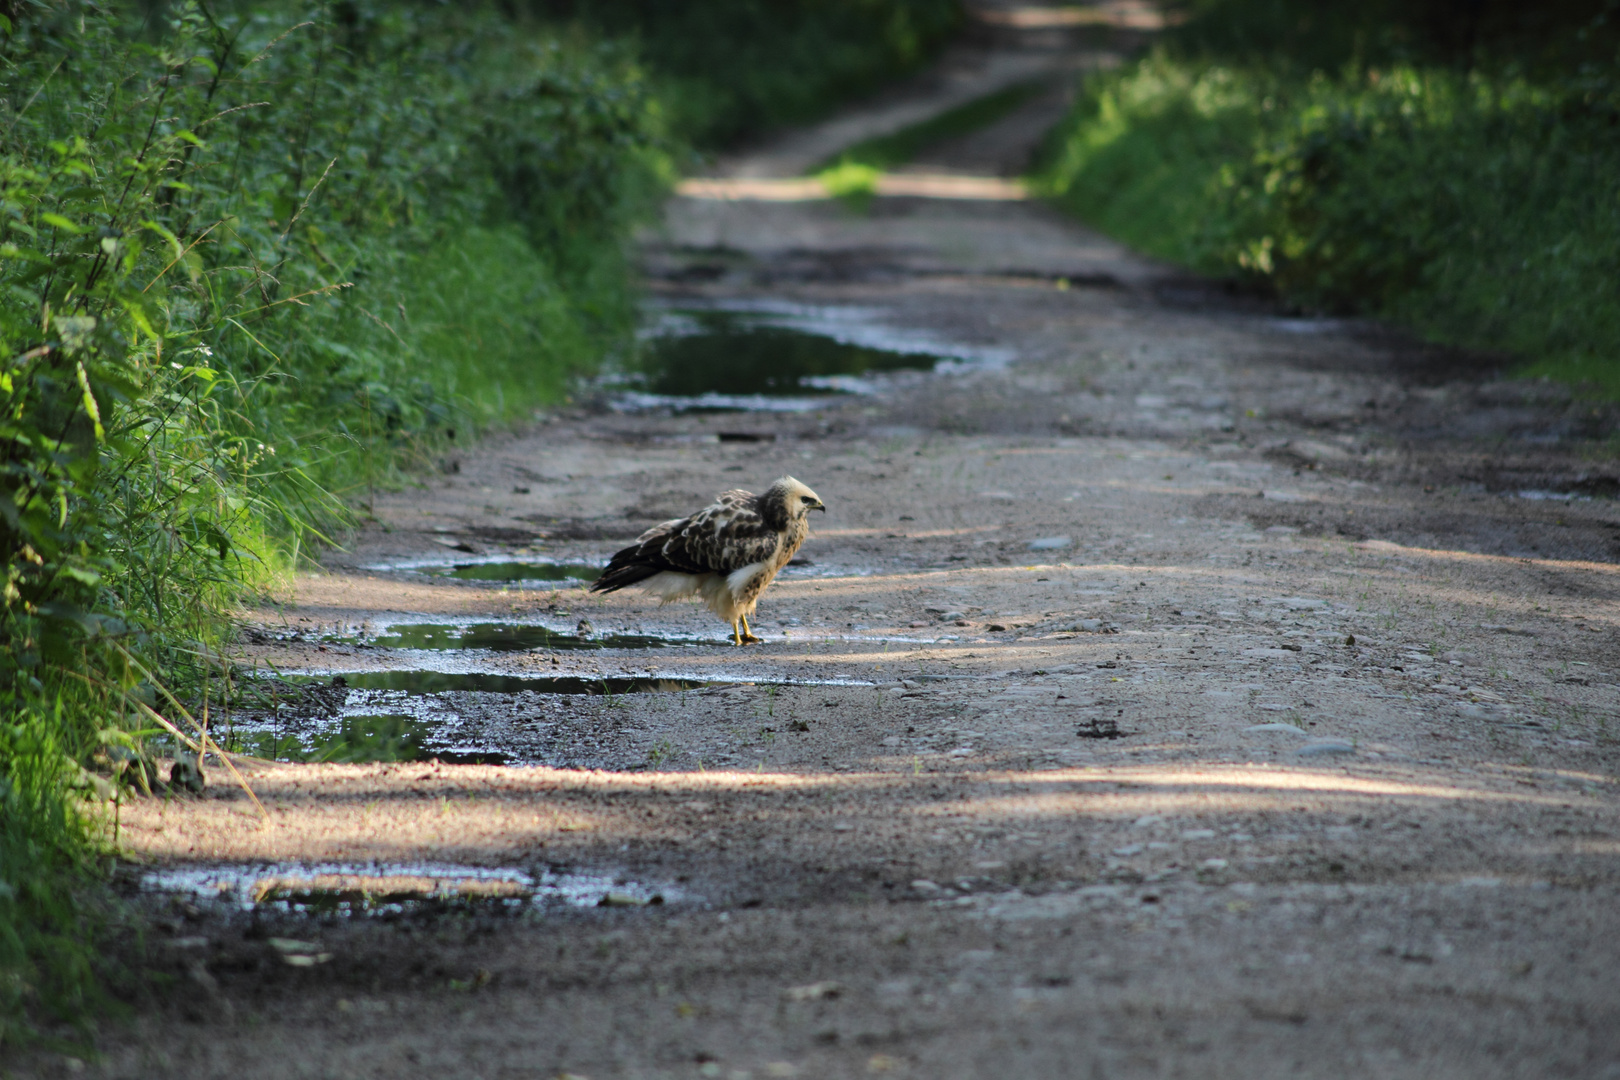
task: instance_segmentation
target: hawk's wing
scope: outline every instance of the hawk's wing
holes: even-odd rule
[[[739,489],[722,493],[714,503],[689,517],[667,521],[648,530],[632,545],[615,554],[604,574],[591,587],[593,591],[610,592],[667,571],[686,574],[727,573],[774,557],[780,548],[781,536],[765,524],[752,494]]]

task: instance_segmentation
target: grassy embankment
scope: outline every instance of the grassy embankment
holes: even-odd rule
[[[1154,54],[1088,83],[1083,98],[1050,140],[1036,180],[1061,206],[1144,251],[1208,273],[1264,283],[1303,310],[1371,314],[1411,328],[1433,341],[1509,354],[1521,372],[1585,385],[1588,392],[1620,398],[1620,78],[1615,19],[1604,20],[1602,2],[1517,6],[1491,0],[1457,13],[1440,1],[1315,5],[1287,0],[1210,0]]]
[[[364,514],[368,491],[486,426],[521,419],[630,336],[635,309],[621,241],[664,177],[671,105],[655,97],[630,48],[472,8],[263,4],[130,6],[22,1],[0,23],[0,358],[0,485],[0,542],[7,564],[0,628],[0,1047],[39,1033],[38,1021],[92,1016],[115,975],[98,948],[121,917],[97,885],[118,800],[155,786],[144,744],[155,735],[203,748],[208,716],[230,676],[220,654],[234,604],[293,564],[301,547]],[[752,119],[791,118],[841,89],[836,78],[772,114],[767,87],[699,133],[739,133]],[[918,59],[937,38],[902,35],[844,43],[872,75]],[[863,18],[955,8],[940,0],[850,4]],[[710,82],[725,87],[733,70],[711,44]],[[714,0],[713,8],[756,9],[748,0]],[[820,19],[837,31],[868,23]]]

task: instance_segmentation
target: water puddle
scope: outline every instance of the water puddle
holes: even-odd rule
[[[366,644],[389,648],[427,650],[482,650],[498,652],[591,650],[608,649],[644,649],[708,645],[715,641],[650,635],[621,634],[583,635],[554,631],[542,625],[511,623],[479,623],[462,625],[437,623],[387,625],[379,634],[366,639]]]
[[[141,879],[143,891],[178,895],[243,911],[261,910],[306,915],[376,916],[428,907],[477,905],[516,911],[551,908],[639,907],[678,902],[684,898],[677,887],[636,882],[614,874],[581,872],[549,867],[531,871],[514,867],[491,868],[439,863],[388,865],[275,863],[171,868],[150,872]]]
[[[488,562],[466,562],[427,571],[435,576],[447,577],[462,580],[508,582],[584,583],[594,581],[602,572],[602,568],[592,564],[547,563],[518,561],[492,561]]]
[[[665,310],[643,338],[641,352],[633,368],[608,380],[621,388],[613,403],[621,412],[665,408],[681,411],[809,411],[843,395],[875,394],[880,387],[875,377],[906,371],[929,372],[1010,360],[1006,350],[963,348],[920,334],[908,334],[883,326],[866,309],[826,309],[784,304],[757,304]]]
[[[499,555],[486,558],[449,560],[441,559],[424,559],[366,565],[360,568],[372,572],[407,573],[458,580],[505,583],[521,587],[562,588],[593,582],[602,573],[603,567],[594,563],[553,561],[541,558],[515,559],[510,555]]]
[[[611,731],[563,733],[544,696],[613,698],[628,694],[687,691],[710,685],[695,679],[608,677],[546,677],[482,673],[400,670],[333,675],[291,674],[283,677],[290,683],[338,689],[341,702],[311,708],[290,704],[269,714],[236,714],[216,736],[227,750],[272,760],[300,763],[364,763],[436,760],[452,764],[522,765],[573,761],[581,753],[611,749]],[[458,700],[445,696],[457,692],[487,695],[481,700]]]
[[[416,715],[386,714],[345,714],[330,722],[294,726],[281,724],[237,723],[226,737],[228,749],[260,758],[294,763],[340,763],[351,764],[429,760],[433,758],[452,764],[507,764],[509,756],[497,750],[462,749],[442,744],[440,724]]]
[[[219,723],[214,735],[226,750],[266,759],[298,763],[363,763],[435,760],[446,763],[573,768],[622,768],[643,761],[646,749],[637,741],[635,714],[619,699],[642,694],[678,694],[684,710],[687,692],[708,693],[751,687],[771,695],[784,686],[872,686],[869,681],[838,679],[785,682],[737,673],[720,676],[687,672],[617,676],[547,675],[458,670],[399,669],[367,672],[279,673],[281,696],[260,695],[260,708],[239,710]],[[289,691],[287,682],[310,689]]]
[[[700,688],[708,684],[702,681],[652,677],[533,676],[482,672],[445,672],[415,669],[349,672],[338,675],[287,675],[288,681],[308,683],[333,683],[358,690],[393,691],[422,695],[462,692],[505,694],[531,693],[553,695],[598,695],[613,696],[642,693],[675,692]]]

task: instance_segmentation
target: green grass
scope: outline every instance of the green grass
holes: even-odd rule
[[[1082,100],[1049,139],[1036,176],[1038,188],[1070,211],[1138,248],[1210,275],[1239,277],[1271,288],[1302,311],[1374,314],[1434,341],[1517,357],[1519,372],[1579,384],[1591,395],[1620,399],[1620,195],[1620,143],[1612,137],[1620,84],[1611,74],[1588,70],[1578,79],[1397,63],[1312,72],[1251,58],[1240,61],[1163,50],[1088,83]]]

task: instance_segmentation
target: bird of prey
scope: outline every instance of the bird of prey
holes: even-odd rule
[[[713,503],[688,517],[668,520],[644,532],[635,543],[614,555],[604,573],[589,587],[592,592],[611,592],[632,585],[643,585],[666,603],[696,595],[732,628],[736,646],[759,642],[746,622],[764,589],[793,557],[808,535],[808,512],[826,508],[817,494],[793,477],[781,477],[759,496],[739,488],[721,493]]]

